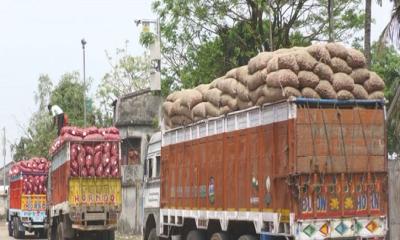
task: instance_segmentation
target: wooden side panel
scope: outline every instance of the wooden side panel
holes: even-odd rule
[[[386,161],[386,146],[384,114],[382,109],[365,109],[361,108],[347,109],[329,109],[301,108],[298,109],[298,116],[296,120],[297,158],[298,159],[296,173],[306,173],[312,171],[318,171],[338,173],[346,172],[385,171],[387,166]]]
[[[10,208],[15,209],[20,209],[21,207],[22,188],[23,179],[19,179],[17,180],[12,181],[11,180],[9,189],[10,193]]]
[[[287,173],[290,159],[290,151],[288,143],[289,132],[288,121],[277,124],[272,124],[228,133],[220,134],[188,142],[171,145],[162,148],[161,199],[162,207],[190,209],[205,209],[245,211],[268,209],[289,209],[290,203],[287,185],[283,176]],[[271,200],[263,200],[268,197]]]
[[[52,205],[57,204],[58,204],[68,200],[68,182],[69,174],[70,170],[69,169],[70,163],[71,162],[67,161],[51,173],[51,190],[52,192],[50,201]]]

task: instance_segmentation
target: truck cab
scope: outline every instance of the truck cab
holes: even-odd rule
[[[143,185],[144,192],[143,196],[144,200],[143,202],[144,212],[144,223],[143,236],[145,240],[150,239],[154,240],[158,236],[160,232],[156,226],[159,226],[160,216],[160,175],[161,153],[161,133],[157,131],[151,138],[148,147],[145,160],[144,169],[144,187]]]

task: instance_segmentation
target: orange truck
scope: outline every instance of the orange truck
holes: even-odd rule
[[[203,240],[209,239],[216,240],[237,239],[241,240],[272,239],[312,240],[319,239],[384,239],[387,232],[388,210],[387,177],[387,158],[384,102],[373,100],[339,100],[294,98],[272,104],[268,104],[230,113],[224,116],[203,120],[189,125],[163,131],[151,139],[146,159],[144,183],[144,240],[154,240],[158,237],[172,237],[172,239]]]
[[[9,236],[13,236],[15,238],[23,238],[25,235],[25,231],[33,232],[41,238],[45,237],[46,233],[44,227],[46,216],[46,195],[43,191],[39,192],[28,192],[24,189],[26,184],[30,184],[26,179],[37,179],[41,178],[43,179],[47,178],[47,173],[26,173],[22,171],[10,177],[9,196],[8,223]]]

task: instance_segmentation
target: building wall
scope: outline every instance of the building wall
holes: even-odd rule
[[[124,234],[142,234],[143,220],[143,166],[148,143],[152,134],[157,131],[156,123],[159,122],[160,116],[161,97],[153,94],[152,92],[145,90],[123,96],[119,99],[116,106],[114,119],[115,125],[120,131],[120,135],[123,145],[125,140],[133,138],[140,139],[140,161],[134,164],[127,165],[127,161],[121,166],[122,180],[122,213],[119,220],[118,227],[118,231]]]

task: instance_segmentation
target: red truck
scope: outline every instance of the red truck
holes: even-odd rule
[[[146,162],[144,192],[144,240],[154,240],[158,236],[176,239],[199,240],[211,239],[216,240],[237,239],[241,240],[266,239],[290,239],[301,240],[324,239],[384,239],[387,232],[387,159],[384,102],[376,100],[333,100],[297,98],[231,113],[220,117],[208,119],[174,129],[162,131],[161,137],[152,137]]]
[[[62,136],[57,139],[52,147],[51,157],[52,165],[49,172],[48,191],[48,234],[51,240],[56,239],[86,239],[90,236],[103,240],[113,240],[118,218],[121,210],[121,186],[120,163],[120,144],[118,132],[109,134],[97,128],[85,129],[71,128],[63,131]]]
[[[9,195],[9,208],[7,211],[8,229],[9,235],[15,238],[23,238],[26,232],[24,231],[33,232],[41,238],[46,236],[44,227],[46,216],[46,187],[49,164],[47,160],[43,158],[35,158],[30,160],[18,162],[12,166],[9,174],[10,178]]]

